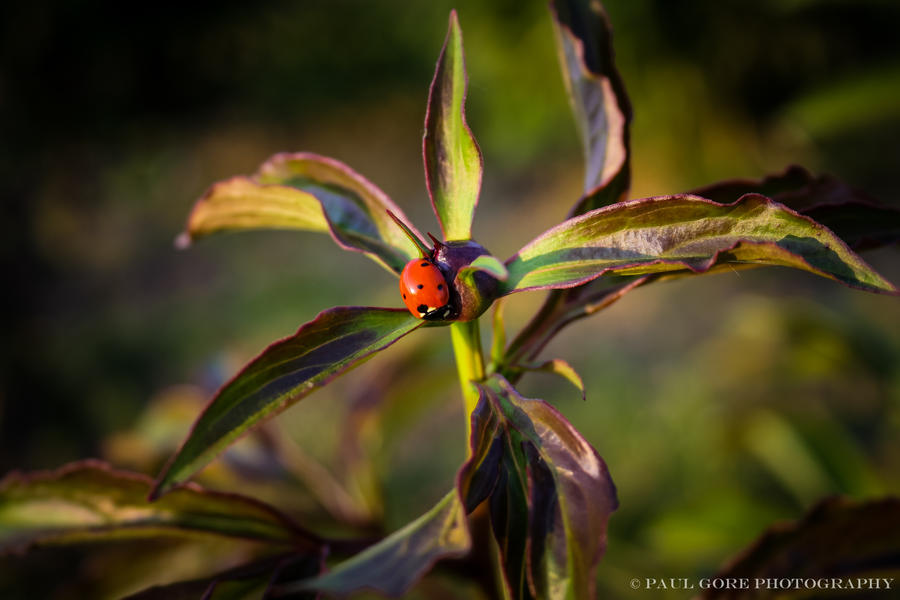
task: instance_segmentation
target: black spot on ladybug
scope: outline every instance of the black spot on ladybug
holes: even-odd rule
[[[422,267],[426,267],[429,266],[429,263],[425,262],[423,262],[419,265]]]
[[[417,306],[416,310],[420,313],[426,313],[428,310],[428,306],[424,304],[421,304]]]
[[[407,298],[406,294],[403,294],[402,296],[404,300]]]
[[[438,284],[437,288],[438,290],[442,290],[443,288],[443,284]]]
[[[424,285],[422,284],[418,284],[417,287],[419,289],[423,289],[424,287]]]

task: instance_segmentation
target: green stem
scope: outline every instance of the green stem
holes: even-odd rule
[[[470,321],[453,323],[450,327],[452,340],[463,397],[465,408],[466,432],[466,439],[469,439],[471,426],[470,417],[476,406],[479,398],[478,389],[471,383],[484,380],[485,374],[478,319]]]

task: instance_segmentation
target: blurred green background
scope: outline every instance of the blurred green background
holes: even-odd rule
[[[81,457],[98,456],[152,474],[215,387],[263,347],[333,305],[401,306],[392,277],[360,255],[342,252],[325,236],[275,232],[221,236],[179,253],[172,245],[193,202],[213,180],[248,173],[275,151],[311,151],[341,159],[383,188],[423,230],[439,231],[428,205],[420,159],[426,94],[452,6],[460,12],[469,72],[468,120],[484,152],[485,177],[474,236],[502,258],[563,217],[580,192],[581,154],[557,65],[550,19],[544,2],[503,0],[232,2],[189,3],[40,2],[5,3],[0,12],[0,160],[3,338],[0,377],[0,471],[54,467]],[[604,597],[647,597],[628,588],[630,578],[707,576],[777,519],[795,519],[816,500],[834,492],[864,497],[900,491],[900,307],[894,298],[864,294],[803,273],[769,269],[677,281],[644,288],[558,338],[544,354],[569,360],[586,379],[588,402],[560,381],[538,375],[522,380],[521,391],[554,402],[608,461],[621,496],[599,578]],[[889,0],[770,0],[766,1],[608,0],[618,61],[635,110],[633,198],[675,192],[730,177],[758,177],[794,163],[835,175],[895,206],[900,193],[900,53],[896,33],[900,4]],[[352,402],[390,392],[368,446],[389,530],[418,514],[443,494],[463,456],[463,423],[446,330],[428,330],[407,339],[356,372],[289,411],[278,424],[308,455],[340,471],[334,450]],[[46,552],[0,564],[0,591],[39,585],[43,598],[80,592],[112,593],[96,582],[107,568],[74,552]],[[540,302],[540,294],[513,296],[507,304],[507,321],[514,333]],[[865,254],[867,261],[896,284],[900,279],[896,247]],[[84,573],[84,589],[40,577],[48,564],[64,560],[57,580]],[[178,411],[147,417],[175,395]]]

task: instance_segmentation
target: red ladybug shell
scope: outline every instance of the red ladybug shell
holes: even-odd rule
[[[399,284],[402,297],[405,304],[413,315],[422,318],[431,312],[447,305],[449,301],[449,292],[447,284],[438,267],[427,259],[421,258],[413,260],[406,264],[401,274]]]

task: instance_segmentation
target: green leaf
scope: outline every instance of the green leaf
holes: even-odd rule
[[[778,525],[771,528],[716,576],[721,580],[727,578],[748,579],[753,589],[753,598],[809,598],[810,591],[801,585],[788,589],[778,589],[767,582],[789,579],[824,581],[831,584],[836,578],[845,589],[832,592],[837,597],[887,597],[891,595],[885,584],[895,591],[900,581],[900,500],[892,498],[862,502],[836,497],[821,502],[798,522]],[[729,593],[710,589],[701,595],[705,598],[734,597]],[[822,597],[830,591],[817,588],[815,597]],[[871,587],[876,582],[880,588]]]
[[[389,210],[421,238],[397,206],[375,185],[339,161],[309,153],[283,154],[273,155],[252,177],[236,177],[214,184],[195,205],[188,220],[187,230],[179,243],[184,244],[216,232],[261,229],[291,229],[328,232],[342,248],[365,253],[392,271],[399,273],[407,262],[419,255],[417,248],[388,215]]]
[[[528,372],[544,372],[557,375],[567,380],[581,392],[582,400],[586,400],[586,394],[584,384],[581,377],[569,363],[561,359],[554,359],[536,364],[527,364],[522,366],[521,369]]]
[[[471,225],[481,186],[483,162],[479,148],[465,120],[464,108],[467,80],[464,62],[462,34],[456,12],[451,11],[449,29],[436,68],[428,98],[423,145],[426,181],[432,204],[446,240],[471,240]]]
[[[360,364],[424,323],[405,310],[397,309],[353,307],[338,307],[321,312],[313,321],[302,326],[294,335],[274,343],[266,349],[220,390],[196,421],[187,439],[159,476],[151,497],[157,497],[188,478],[254,425],[279,413],[341,374]]]
[[[494,303],[494,309],[492,323],[492,341],[490,351],[490,360],[493,369],[502,362],[505,355],[506,339],[506,331],[504,315],[504,310],[505,306],[503,300],[501,299]]]
[[[477,271],[485,272],[494,278],[502,281],[508,278],[508,272],[504,264],[498,259],[491,255],[485,254],[478,257],[467,266],[458,270],[458,275],[473,273]]]
[[[767,196],[809,217],[830,229],[855,250],[872,248],[900,242],[900,210],[879,203],[865,194],[833,177],[826,175],[815,177],[804,168],[792,165],[782,173],[767,176],[759,180],[743,179],[728,180],[693,190],[691,193],[719,202],[729,202],[745,194],[756,193]]]
[[[788,266],[809,271],[863,290],[896,293],[896,287],[875,272],[827,228],[763,196],[747,195],[732,204],[724,205],[691,195],[674,195],[624,202],[570,219],[544,233],[524,247],[506,263],[510,276],[504,284],[504,293],[533,289],[575,287],[607,273],[638,275],[686,270],[695,273],[705,272],[718,264],[745,263]]]
[[[512,598],[593,598],[595,569],[605,548],[607,520],[617,506],[615,488],[602,458],[565,418],[545,401],[522,398],[504,378],[495,375],[484,384],[479,384],[480,400],[472,414],[469,461],[460,469],[457,483],[468,510],[472,510],[487,497],[489,501],[492,527],[499,546],[507,585]]]
[[[338,564],[328,572],[318,577],[285,585],[279,588],[280,593],[313,590],[343,595],[365,588],[370,588],[390,596],[401,596],[439,559],[462,556],[470,550],[471,542],[464,510],[457,491],[453,490],[428,512],[396,532],[351,558]]]
[[[135,473],[117,470],[99,461],[88,460],[70,464],[57,470],[28,473],[12,472],[0,482],[0,552],[23,551],[33,546],[58,545],[111,540],[208,535],[260,541],[281,546],[291,546],[317,552],[322,543],[278,511],[263,503],[247,497],[210,491],[191,485],[177,490],[154,504],[146,501],[152,482],[151,478]]]
[[[566,86],[584,148],[586,165],[584,188],[585,194],[571,210],[570,217],[623,200],[630,186],[630,126],[632,112],[622,79],[615,66],[611,27],[600,3],[592,0],[554,0],[551,5],[561,65]]]

